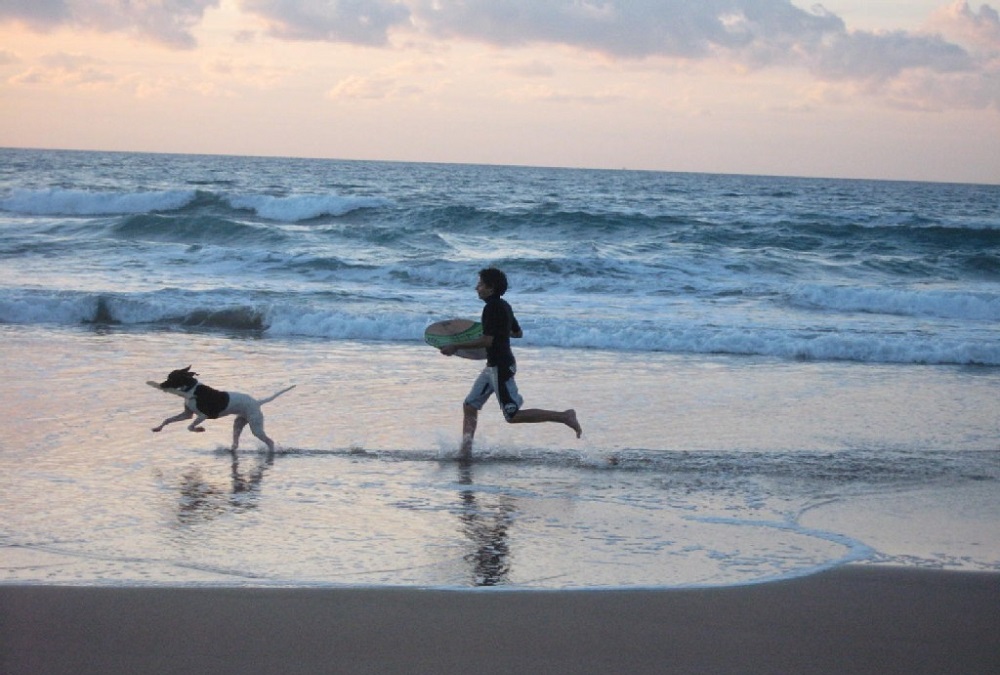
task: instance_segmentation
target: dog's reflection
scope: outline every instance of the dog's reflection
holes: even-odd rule
[[[471,551],[463,557],[470,564],[474,585],[479,586],[496,586],[508,583],[511,566],[508,531],[513,522],[515,509],[512,499],[506,495],[498,495],[492,503],[481,495],[477,496],[476,491],[470,488],[461,490],[459,494],[461,503],[460,519],[463,532],[473,545]],[[461,462],[459,466],[459,484],[471,486],[473,482],[472,462]]]
[[[220,485],[204,478],[200,467],[193,467],[181,475],[177,516],[179,523],[188,524],[210,520],[227,511],[244,511],[257,508],[259,500],[261,484],[266,473],[274,463],[274,453],[270,452],[250,458],[245,456],[241,458],[239,453],[230,451],[231,461],[230,481],[228,485]]]

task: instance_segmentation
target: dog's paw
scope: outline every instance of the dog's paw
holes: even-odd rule
[[[190,429],[191,431],[196,432],[204,432],[206,431],[204,427],[195,427]]]
[[[155,427],[151,429],[152,432],[157,433],[161,431],[162,429],[162,427]]]

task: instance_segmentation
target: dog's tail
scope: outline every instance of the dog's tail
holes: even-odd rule
[[[261,405],[272,401],[287,392],[294,388],[297,385],[291,385],[267,398],[258,400],[258,403]]]

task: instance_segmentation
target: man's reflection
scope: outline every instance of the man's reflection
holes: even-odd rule
[[[463,531],[473,544],[473,550],[463,558],[472,565],[473,581],[476,586],[494,586],[508,583],[510,570],[508,530],[513,521],[514,506],[508,495],[498,495],[496,504],[484,504],[481,495],[478,499],[473,488],[459,491],[462,508],[460,516]],[[459,467],[459,484],[472,486],[472,462],[460,462]]]

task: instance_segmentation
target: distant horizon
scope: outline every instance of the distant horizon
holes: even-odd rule
[[[761,178],[844,181],[868,181],[872,182],[948,184],[990,187],[1000,187],[1000,181],[995,183],[967,181],[896,178],[884,178],[861,176],[805,175],[770,173],[757,173],[625,167],[569,166],[538,164],[506,164],[471,161],[447,161],[371,158],[333,157],[302,155],[229,153],[223,152],[196,152],[83,148],[0,146],[0,150],[127,154],[140,154],[174,156],[244,158],[263,159],[279,159],[342,162],[360,162],[426,165],[504,167],[514,168],[589,171],[615,171],[675,174],[708,175]]]

